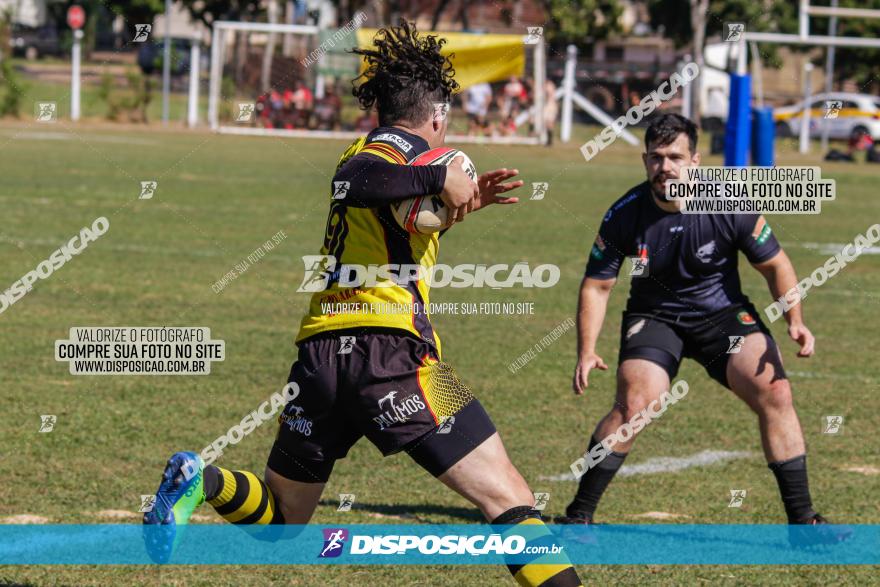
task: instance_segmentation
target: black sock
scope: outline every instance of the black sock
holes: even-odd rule
[[[790,523],[802,523],[814,514],[809,489],[805,454],[788,460],[771,463],[768,466],[776,477],[783,503]]]
[[[204,467],[203,475],[203,479],[206,501],[209,501],[217,497],[223,489],[223,477],[218,468],[212,465],[208,465]]]
[[[592,519],[600,499],[610,482],[622,465],[627,453],[621,453],[612,451],[599,463],[586,471],[580,479],[577,492],[571,503],[566,510],[567,517],[588,517]],[[587,453],[593,447],[599,443],[595,437],[591,437]]]

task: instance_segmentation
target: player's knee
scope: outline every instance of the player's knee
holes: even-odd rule
[[[626,393],[625,401],[616,403],[616,408],[619,414],[622,418],[623,422],[629,422],[638,414],[646,410],[651,404],[652,398],[644,395],[632,393]]]
[[[782,412],[793,409],[793,401],[791,387],[788,380],[782,379],[773,382],[761,389],[759,396],[759,405],[766,411]]]
[[[277,504],[283,516],[284,522],[286,524],[308,524],[312,516],[312,511],[306,511],[302,508],[293,507],[293,504],[285,503],[282,499],[278,499]]]

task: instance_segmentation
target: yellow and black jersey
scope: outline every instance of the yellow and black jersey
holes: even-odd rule
[[[302,320],[297,343],[318,333],[362,327],[389,328],[404,330],[435,346],[439,356],[440,342],[431,325],[428,312],[429,288],[424,277],[430,274],[437,259],[439,243],[437,234],[426,235],[409,233],[398,224],[391,211],[390,202],[413,196],[440,193],[447,168],[440,166],[401,167],[430,148],[424,139],[395,127],[379,127],[350,145],[341,156],[330,190],[330,209],[320,256],[313,257],[301,290],[314,291],[308,313]]]

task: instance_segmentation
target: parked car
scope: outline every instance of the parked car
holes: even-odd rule
[[[824,124],[828,126],[830,139],[848,139],[855,134],[868,134],[875,140],[880,140],[880,97],[866,94],[835,92],[814,95],[810,101],[810,137],[821,137]],[[799,136],[804,109],[804,102],[802,101],[794,105],[774,109],[774,119],[776,124],[777,136]]]
[[[35,27],[19,24],[13,24],[10,39],[13,54],[17,56],[23,56],[29,59],[34,59],[44,55],[61,55],[62,51],[58,31],[54,26],[50,25]]]
[[[160,37],[153,41],[149,41],[142,44],[138,52],[138,64],[144,74],[161,73],[163,66],[164,44],[164,38]],[[188,73],[190,68],[190,52],[191,40],[186,38],[179,38],[171,37],[171,74],[176,76]]]

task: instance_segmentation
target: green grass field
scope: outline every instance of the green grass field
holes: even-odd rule
[[[323,233],[331,175],[343,141],[261,139],[151,130],[136,134],[74,127],[63,121],[51,126],[0,124],[0,289],[5,289],[100,215],[109,218],[111,230],[0,316],[0,523],[29,518],[48,523],[137,523],[140,495],[154,492],[167,455],[179,449],[200,449],[282,387],[295,352],[293,340],[309,297],[295,291],[303,276],[301,255],[317,253]],[[432,302],[535,302],[534,316],[438,316],[433,320],[444,341],[444,355],[491,413],[513,459],[535,491],[550,492],[547,515],[562,512],[576,484],[544,478],[562,474],[582,452],[593,425],[612,405],[614,372],[594,374],[586,397],[575,398],[569,389],[576,348],[573,329],[513,376],[506,367],[573,313],[585,258],[607,205],[643,178],[638,149],[619,142],[587,164],[576,148],[589,135],[585,129],[577,142],[552,148],[466,146],[479,169],[518,167],[525,182],[550,181],[546,199],[480,211],[443,237],[442,263],[555,263],[562,270],[559,285],[545,290],[439,289]],[[817,508],[837,522],[879,524],[880,464],[880,367],[876,361],[880,256],[866,253],[805,300],[806,321],[818,338],[816,357],[799,360],[780,320],[771,327],[783,350],[810,452],[811,485]],[[600,521],[616,523],[784,523],[776,485],[763,459],[754,415],[692,362],[685,362],[679,375],[690,383],[690,394],[640,437],[627,465],[659,457],[684,457],[708,450],[749,452],[752,456],[677,472],[617,478],[599,509]],[[492,567],[221,567],[53,567],[0,567],[0,584],[65,585],[379,585],[511,585],[505,569]],[[385,459],[365,440],[337,467],[313,521],[320,523],[465,523],[479,521],[478,513],[402,455]],[[206,326],[226,344],[227,358],[207,376],[70,376],[67,364],[54,361],[54,340],[67,338],[71,326],[139,326],[144,325]],[[837,201],[824,206],[821,216],[771,216],[772,227],[802,276],[831,256],[816,245],[849,242],[880,219],[879,169],[863,165],[823,164],[823,173],[837,180]],[[590,584],[868,584],[877,581],[877,567],[722,567],[606,566],[579,569]],[[275,429],[268,423],[225,453],[219,465],[262,472]],[[211,285],[280,229],[289,237],[217,295]],[[626,293],[622,286],[614,292],[598,352],[615,365],[619,326]],[[742,261],[745,290],[761,309],[770,301],[761,277]],[[844,434],[822,435],[823,415],[845,415]],[[819,164],[818,157],[800,157],[781,144],[778,164]],[[154,199],[137,200],[142,179],[159,181]],[[357,495],[352,512],[336,512],[339,492]],[[742,509],[726,507],[733,488],[749,490]],[[38,433],[41,414],[58,415],[54,432]],[[649,511],[673,514],[665,519],[637,517]],[[205,522],[221,520],[204,506]]]

